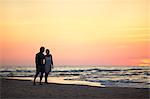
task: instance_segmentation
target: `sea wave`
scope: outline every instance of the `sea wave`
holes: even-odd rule
[[[145,88],[145,86],[149,88],[150,84],[150,82],[147,80],[150,79],[150,71],[148,67],[119,67],[121,68],[115,67],[86,67],[78,68],[80,67],[75,68],[69,67],[65,68],[59,67],[55,67],[57,68],[53,69],[49,76],[58,77],[65,77],[65,80],[77,80],[82,81],[97,82],[105,85],[106,86],[121,86],[138,87]],[[7,68],[3,68],[1,69],[0,70],[0,76],[3,77],[33,77],[36,71],[35,72],[35,68],[15,68],[11,69]]]

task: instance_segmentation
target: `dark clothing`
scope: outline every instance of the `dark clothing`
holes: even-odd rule
[[[40,65],[36,66],[36,72],[43,72],[44,74],[45,70],[45,66],[44,65],[42,66],[38,66]]]
[[[44,61],[45,55],[43,53],[39,52],[40,53],[37,53],[35,58],[36,66],[36,71],[39,72],[44,72]]]

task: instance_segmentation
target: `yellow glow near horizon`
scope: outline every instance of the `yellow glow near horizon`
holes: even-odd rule
[[[109,65],[135,65],[142,64],[141,60],[150,58],[148,51],[150,27],[148,23],[149,22],[148,17],[150,14],[149,12],[148,14],[149,4],[148,0],[13,0],[15,1],[7,0],[2,0],[0,3],[1,20],[0,24],[1,30],[1,37],[2,47],[1,45],[2,53],[2,65],[34,64],[34,55],[38,50],[40,46],[44,46],[51,49],[51,51],[54,56],[55,63],[59,65],[67,64],[72,65],[86,65],[90,64]],[[18,62],[18,57],[21,59]]]

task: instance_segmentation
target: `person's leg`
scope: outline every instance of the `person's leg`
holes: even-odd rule
[[[45,83],[49,83],[47,82],[48,74],[49,73],[45,73]]]
[[[47,73],[45,73],[45,84],[47,81]]]
[[[41,80],[42,82],[43,74],[45,72],[41,72],[40,79],[40,85],[42,85]]]
[[[35,75],[33,84],[35,85],[35,81],[39,73],[38,70]]]

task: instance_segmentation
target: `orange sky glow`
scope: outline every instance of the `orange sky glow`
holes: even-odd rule
[[[34,65],[34,59],[35,55],[39,50],[40,46],[44,46],[49,49],[50,49],[53,56],[54,64],[57,65],[112,65],[123,66],[127,65],[132,66],[150,66],[150,55],[149,51],[150,31],[150,20],[147,18],[150,17],[150,13],[147,12],[150,11],[150,4],[149,0],[1,0],[0,5],[0,55],[1,65],[13,65],[11,66],[20,65]]]

